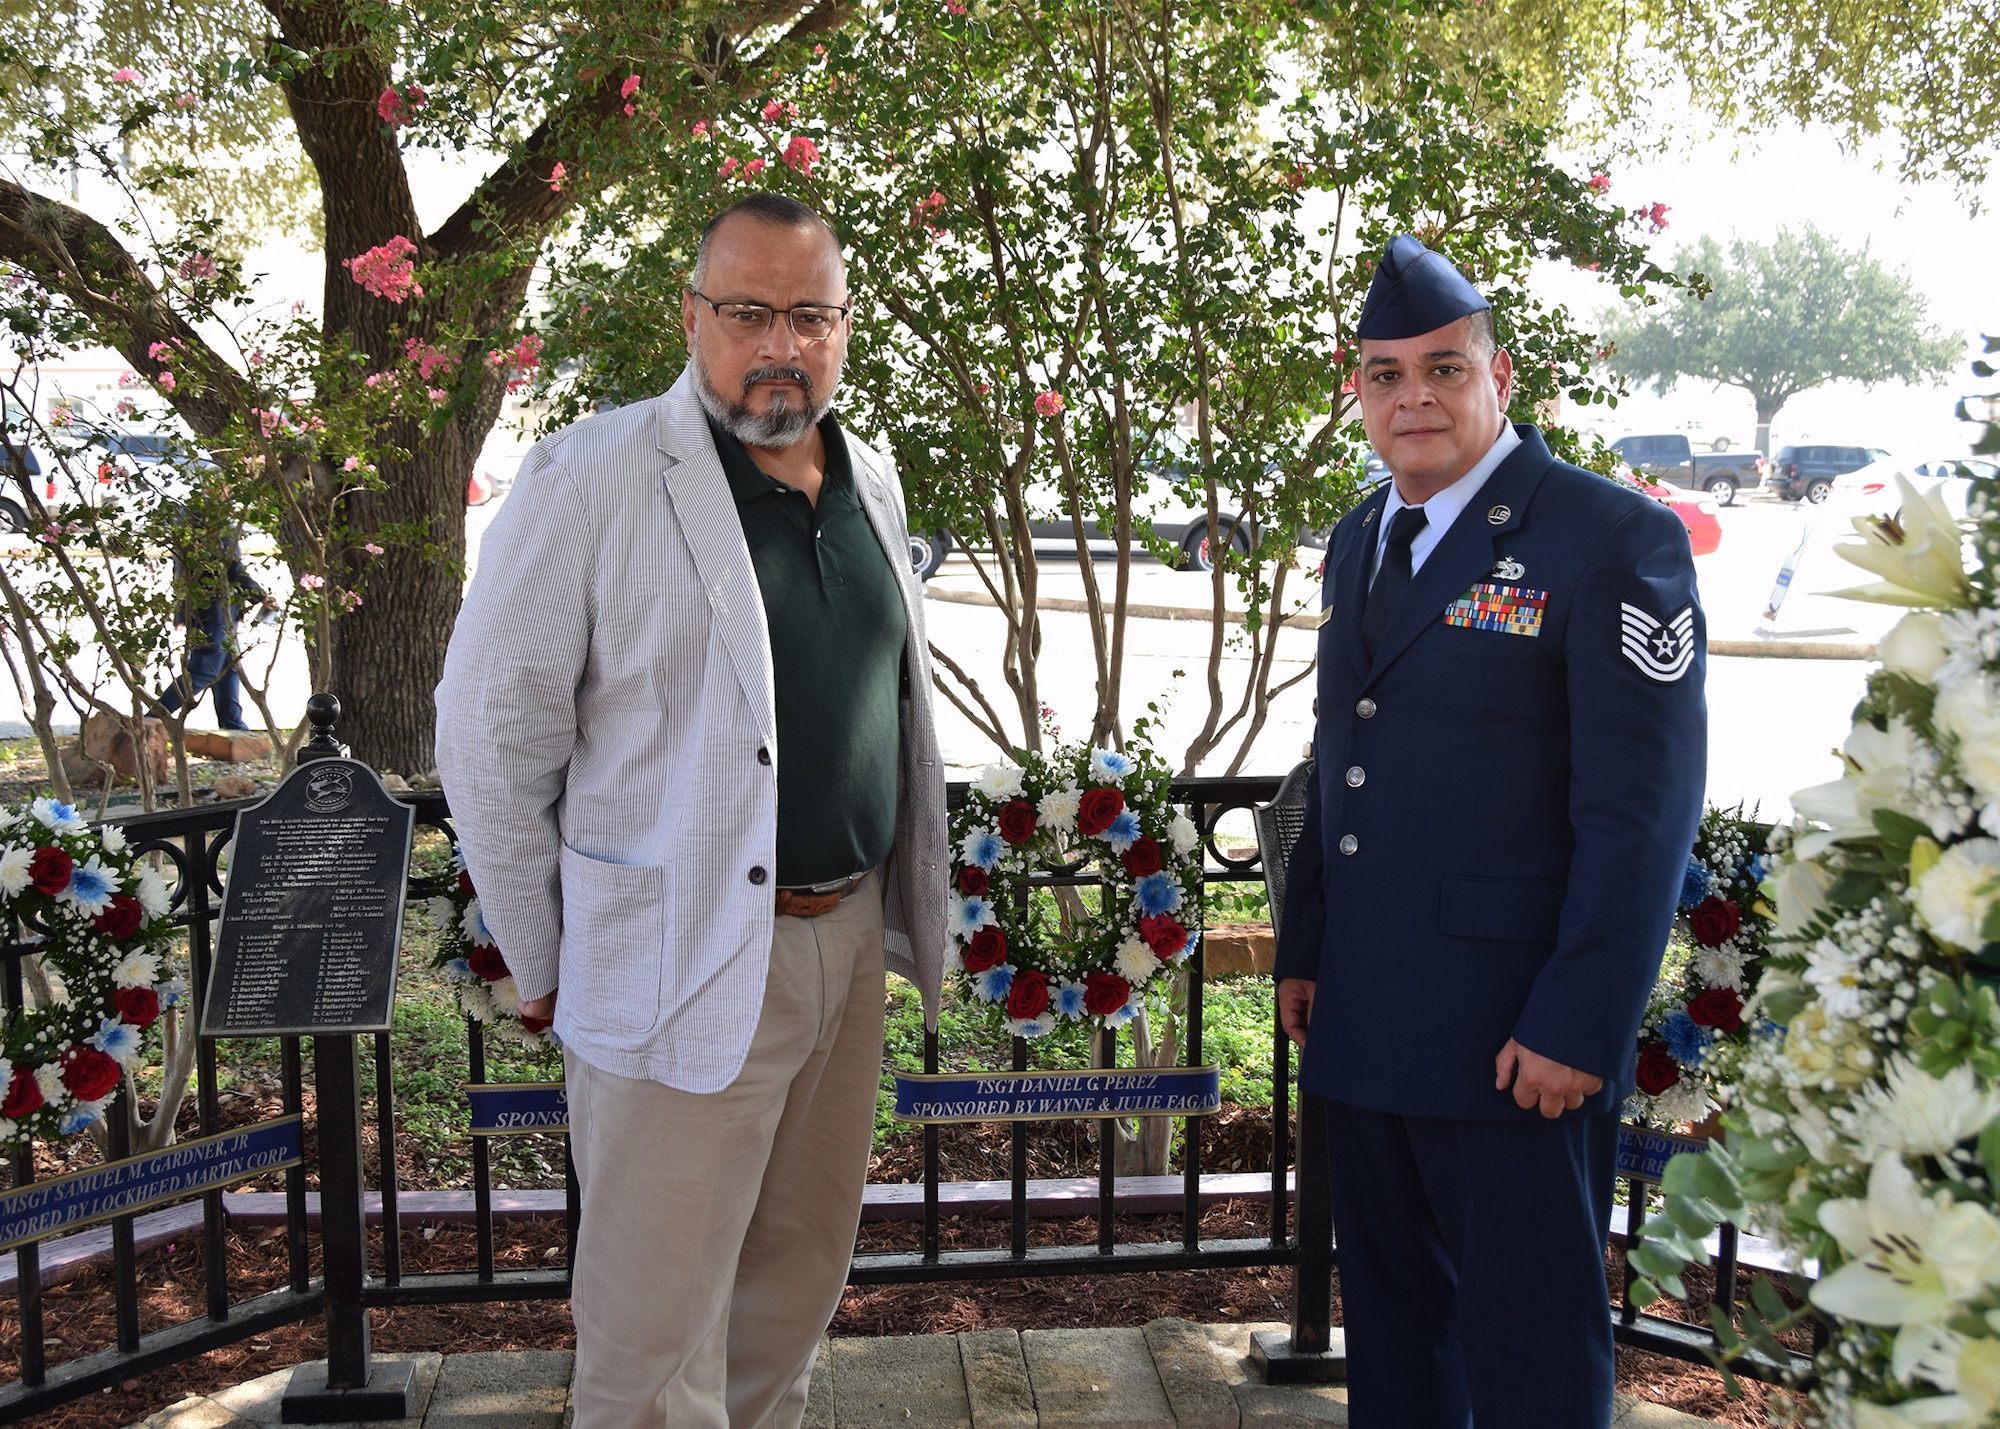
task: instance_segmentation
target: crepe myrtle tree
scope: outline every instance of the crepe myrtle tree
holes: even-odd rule
[[[1462,83],[1405,41],[1395,20],[1363,5],[1337,17],[1239,0],[1141,6],[1085,1],[1042,5],[883,5],[824,42],[804,67],[663,137],[658,158],[592,217],[576,250],[554,270],[550,352],[575,379],[555,391],[554,419],[663,390],[685,362],[678,311],[701,219],[756,187],[783,187],[828,216],[845,242],[857,309],[842,402],[844,421],[893,451],[909,493],[912,527],[948,529],[1007,624],[997,669],[974,670],[934,647],[940,691],[1001,750],[1042,747],[1043,586],[1030,528],[1054,520],[1069,532],[1084,590],[1095,691],[1089,738],[1118,745],[1133,701],[1126,674],[1133,548],[1179,559],[1143,515],[1148,495],[1171,483],[1207,513],[1209,629],[1194,690],[1203,717],[1178,761],[1188,773],[1213,756],[1240,770],[1278,694],[1306,673],[1279,674],[1280,629],[1312,599],[1293,568],[1300,531],[1330,526],[1361,492],[1353,342],[1345,329],[1388,236],[1409,229],[1446,251],[1495,297],[1515,350],[1523,411],[1563,391],[1586,403],[1606,396],[1588,375],[1594,342],[1520,286],[1530,259],[1541,254],[1596,268],[1630,294],[1662,279],[1631,240],[1633,222],[1593,182],[1550,161],[1546,132],[1515,121],[1504,77],[1467,62]],[[1116,555],[1092,556],[1089,530],[1111,533]]]
[[[94,0],[29,0],[0,16],[0,124],[12,159],[0,165],[0,262],[50,297],[52,342],[115,350],[211,457],[245,520],[266,520],[298,587],[362,597],[310,612],[303,633],[343,701],[355,754],[381,767],[415,771],[431,764],[432,693],[462,592],[465,484],[508,390],[539,360],[525,305],[538,254],[578,207],[644,161],[662,127],[678,129],[848,18],[842,0],[775,0],[772,4],[652,3],[584,11],[561,5],[469,6],[437,0],[388,7],[363,0],[229,0],[197,7],[125,7]],[[300,214],[324,261],[317,301],[274,319],[295,361],[264,365],[270,341],[243,341],[253,279],[241,257],[272,215]],[[412,155],[428,149],[432,168],[469,170],[462,200],[429,225],[421,221]]]

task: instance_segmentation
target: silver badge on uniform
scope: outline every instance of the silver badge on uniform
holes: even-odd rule
[[[1489,574],[1492,579],[1511,582],[1521,580],[1525,574],[1525,566],[1513,558],[1503,556]]]
[[[1682,678],[1690,666],[1694,650],[1694,625],[1691,605],[1664,622],[1641,609],[1621,602],[1621,648],[1625,658],[1656,683],[1673,683]]]
[[[1509,520],[1512,514],[1510,506],[1502,505],[1496,505],[1489,509],[1486,518],[1490,524],[1498,526]]]
[[[1363,525],[1362,529],[1365,531],[1371,527],[1377,513],[1377,508],[1371,508],[1364,514]]]

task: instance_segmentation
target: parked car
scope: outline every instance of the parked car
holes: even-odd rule
[[[1636,473],[1634,479],[1642,491],[1671,508],[1689,530],[1692,554],[1698,557],[1712,553],[1718,548],[1722,537],[1722,530],[1715,500],[1706,494],[1684,491],[1651,479],[1642,473]]]
[[[1835,478],[1891,456],[1885,449],[1840,445],[1813,444],[1783,446],[1772,460],[1768,483],[1771,490],[1787,500],[1803,500],[1816,504],[1825,501],[1831,492]]]
[[[1966,457],[1945,459],[1917,465],[1913,473],[1922,478],[1936,479],[1967,477],[1988,480],[2000,480],[2000,464],[1986,458]]]
[[[1637,470],[1656,481],[1683,488],[1704,491],[1720,506],[1732,505],[1738,492],[1756,489],[1765,482],[1767,462],[1761,453],[1695,453],[1685,434],[1626,435],[1610,445],[1612,451]]]

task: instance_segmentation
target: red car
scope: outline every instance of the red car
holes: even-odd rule
[[[1688,528],[1693,556],[1697,557],[1712,553],[1719,547],[1722,532],[1715,502],[1704,493],[1674,488],[1634,474],[1629,467],[1621,467],[1619,479],[1670,507]]]

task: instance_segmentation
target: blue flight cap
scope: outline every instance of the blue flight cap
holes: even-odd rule
[[[1361,339],[1392,340],[1418,336],[1442,328],[1472,313],[1490,309],[1491,305],[1446,257],[1425,247],[1416,237],[1404,234],[1392,239],[1378,265],[1355,331]]]

